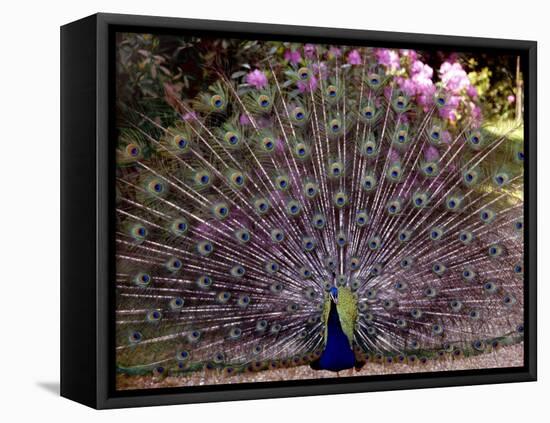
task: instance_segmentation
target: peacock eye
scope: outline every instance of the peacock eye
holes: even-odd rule
[[[282,327],[280,324],[277,323],[273,325],[272,324],[271,331],[274,335],[275,334],[279,333]]]
[[[503,250],[502,246],[501,246],[497,244],[492,244],[488,249],[488,255],[491,257],[498,257],[502,255],[504,251]]]
[[[309,252],[315,249],[316,244],[315,240],[311,237],[304,237],[302,240],[302,246],[305,251]]]
[[[524,326],[523,324],[519,324],[516,328],[516,330],[517,332],[522,334],[523,332],[524,334]]]
[[[242,277],[245,273],[245,268],[241,265],[236,265],[232,267],[230,272],[233,277],[237,277],[238,278]]]
[[[306,279],[311,277],[311,273],[312,274],[310,269],[306,267],[301,267],[299,270],[299,272],[302,278]]]
[[[224,101],[223,97],[219,95],[213,95],[211,98],[211,104],[214,108],[219,109],[221,109],[224,105],[225,102]]]
[[[266,108],[271,105],[269,97],[265,95],[260,95],[258,98],[258,103],[262,108]]]
[[[143,338],[142,334],[138,331],[135,331],[130,334],[129,339],[131,343],[139,343]]]
[[[308,68],[303,67],[298,70],[298,74],[301,80],[305,80],[309,79],[310,75],[310,72]]]
[[[156,310],[154,310],[147,313],[147,320],[151,322],[155,322],[160,320],[162,316],[160,311]]]
[[[421,310],[417,309],[413,309],[411,312],[411,316],[416,319],[419,319],[423,314]]]
[[[443,229],[438,227],[434,227],[429,230],[429,235],[431,240],[435,241],[440,240],[443,236]]]
[[[238,305],[242,308],[247,307],[251,301],[249,296],[245,295],[241,295],[238,300]]]
[[[450,209],[454,209],[456,207],[457,203],[454,199],[450,199],[447,204]]]
[[[410,268],[412,265],[413,261],[412,257],[408,256],[407,256],[400,261],[400,264],[401,268],[406,269]]]
[[[141,287],[145,287],[149,285],[151,282],[151,276],[148,274],[143,272],[139,272],[133,279],[135,284]]]
[[[182,308],[184,304],[184,300],[182,298],[178,297],[176,297],[171,300],[169,304],[171,309],[173,310],[177,310]]]
[[[256,324],[256,328],[258,331],[262,331],[266,329],[268,325],[267,321],[263,320],[259,320]]]
[[[290,200],[286,206],[286,212],[292,216],[295,216],[299,214],[302,210],[302,205],[296,200]]]
[[[181,269],[182,267],[182,262],[178,258],[172,257],[167,260],[165,265],[168,270],[169,271],[174,273]]]
[[[446,270],[446,266],[441,263],[435,263],[432,267],[433,272],[437,274],[438,275],[442,275]]]
[[[284,239],[284,232],[280,229],[273,229],[271,232],[271,237],[272,241],[277,242],[277,243],[283,241]]]
[[[366,211],[361,211],[357,213],[356,218],[356,224],[360,227],[364,226],[368,223],[369,219],[369,217]]]
[[[490,294],[495,293],[498,289],[497,285],[493,282],[486,282],[483,286],[483,288],[485,292]]]
[[[334,202],[337,207],[342,207],[346,205],[348,201],[348,197],[346,193],[342,192],[337,192],[334,197]]]
[[[279,270],[279,266],[276,262],[270,261],[266,263],[266,270],[270,273],[275,273]]]
[[[336,87],[331,85],[331,86],[328,87],[327,90],[329,97],[335,97],[337,94],[337,89]]]
[[[276,186],[281,190],[286,190],[289,186],[289,181],[287,176],[285,175],[280,175],[276,177],[275,182]]]
[[[244,244],[245,243],[249,242],[251,238],[251,235],[248,229],[244,228],[236,230],[234,234],[234,235],[237,241]]]
[[[475,350],[480,351],[484,351],[486,346],[485,343],[480,340],[476,340],[472,342],[472,346]]]
[[[298,107],[293,110],[292,115],[296,121],[300,122],[304,120],[305,116],[305,112],[303,108],[299,107]]]
[[[332,163],[331,162],[329,169],[329,176],[337,178],[338,177],[342,176],[344,173],[344,164],[340,161],[336,161]]]
[[[213,283],[213,281],[211,277],[207,275],[201,275],[197,280],[197,284],[200,288],[205,289],[207,289],[211,287]]]
[[[400,291],[404,291],[407,287],[406,283],[401,281],[397,281],[394,286],[396,290]]]
[[[346,245],[347,243],[347,236],[342,232],[341,232],[337,234],[336,241],[339,247],[342,247]]]
[[[135,144],[128,144],[126,147],[126,152],[129,156],[134,157],[135,157],[139,156],[140,152],[140,148]]]
[[[229,334],[229,338],[233,340],[239,339],[241,337],[242,331],[239,327],[234,327],[230,329]]]
[[[486,210],[482,210],[479,215],[480,216],[480,220],[484,223],[490,223],[494,220],[496,216],[495,212],[489,209],[484,209]]]
[[[458,311],[462,308],[462,304],[461,302],[457,300],[452,300],[454,301],[451,301],[450,305],[453,311]]]
[[[381,241],[379,237],[377,236],[373,236],[375,237],[370,238],[369,242],[368,240],[368,245],[371,250],[377,250],[380,246]]]
[[[436,335],[441,335],[443,332],[443,326],[438,324],[434,324],[432,327],[432,332]]]
[[[187,232],[188,228],[188,224],[186,220],[182,218],[179,218],[172,222],[170,229],[173,235],[179,236],[183,235]]]
[[[519,161],[524,161],[525,157],[524,152],[520,151],[518,153],[517,151],[517,156],[516,156]]]
[[[286,309],[287,311],[293,313],[297,311],[298,309],[298,305],[294,303],[292,303],[288,305]]]
[[[435,297],[437,294],[437,290],[434,288],[430,288],[432,287],[425,289],[424,293],[426,297]]]
[[[158,179],[154,179],[149,183],[148,187],[149,191],[150,192],[154,194],[160,194],[164,192],[165,188],[164,183]]]
[[[337,119],[333,119],[330,123],[330,125],[329,125],[332,131],[333,132],[335,133],[339,131],[341,127],[341,124],[339,120]]]
[[[425,163],[422,167],[422,171],[423,171],[425,176],[429,177],[436,176],[439,172],[439,168],[435,162],[427,162],[429,163]]]

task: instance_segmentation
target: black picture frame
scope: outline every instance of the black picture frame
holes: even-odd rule
[[[537,44],[533,41],[526,41],[278,25],[109,14],[96,14],[61,27],[61,395],[94,408],[111,408],[298,396],[512,382],[535,381],[537,376],[536,325],[536,242],[537,238],[536,205],[536,146]],[[114,150],[109,144],[113,129],[113,61],[114,32],[122,30],[161,33],[196,33],[227,37],[262,39],[276,39],[356,45],[389,46],[477,51],[512,52],[521,56],[525,78],[525,262],[525,362],[524,367],[410,374],[329,379],[256,383],[116,392],[113,388],[114,362],[112,355],[111,319],[113,295],[109,288],[109,276],[113,270],[113,243],[110,234],[112,222]]]

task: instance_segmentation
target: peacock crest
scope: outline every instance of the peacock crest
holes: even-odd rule
[[[465,363],[493,353],[500,347],[512,348],[523,341],[523,140],[516,124],[497,132],[483,120],[475,92],[459,63],[450,63],[437,74],[422,59],[422,52],[376,48],[254,42],[253,62],[214,58],[190,84],[185,71],[174,75],[161,55],[142,51],[138,69],[157,68],[156,82],[163,94],[128,103],[119,100],[116,146],[116,358],[119,374],[152,376],[176,386],[258,380],[260,376],[287,369],[304,369],[297,377],[316,378],[320,370],[358,369],[359,374],[371,374],[373,367],[394,363],[420,372],[415,363]],[[136,34],[128,34],[119,41],[117,73],[129,72],[127,47]],[[198,49],[196,40],[184,39],[190,55]]]

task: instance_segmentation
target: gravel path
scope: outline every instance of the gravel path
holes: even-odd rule
[[[307,366],[300,366],[292,368],[269,370],[253,373],[240,373],[229,376],[223,374],[219,371],[201,371],[182,376],[169,376],[165,377],[153,376],[137,376],[117,375],[117,390],[194,386],[220,384],[229,384],[249,382],[262,382],[339,377],[362,376],[392,374],[417,373],[427,372],[494,368],[505,367],[519,367],[523,365],[523,343],[505,347],[497,351],[473,357],[458,359],[448,358],[428,361],[425,365],[419,363],[414,365],[397,363],[388,364],[374,363],[367,363],[360,371],[346,370],[337,374],[327,371],[316,371]]]

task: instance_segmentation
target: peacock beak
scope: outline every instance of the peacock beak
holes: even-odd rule
[[[331,300],[336,304],[338,304],[338,297],[334,295],[335,294],[331,292],[330,295]]]

